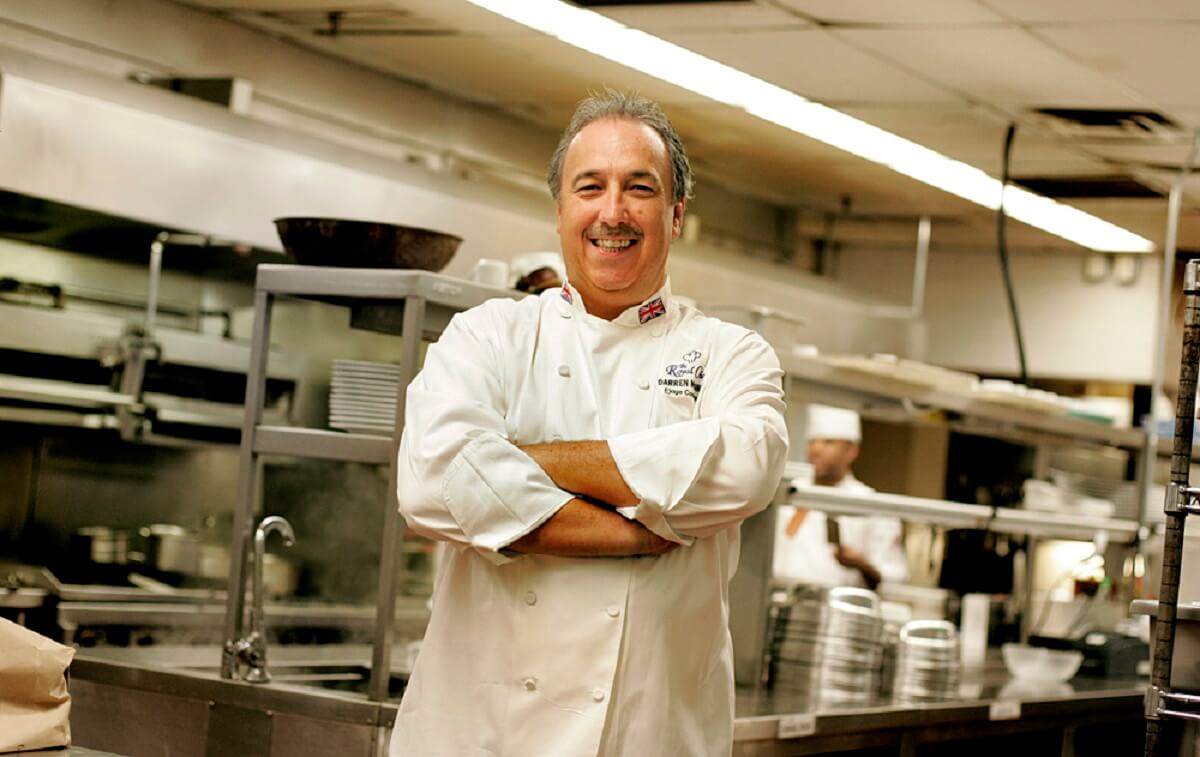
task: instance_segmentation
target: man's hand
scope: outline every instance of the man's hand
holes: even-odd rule
[[[576,498],[571,500],[539,527],[524,537],[510,544],[508,548],[519,553],[582,557],[618,557],[659,555],[672,551],[678,544],[661,538],[637,522],[626,518],[607,507]]]
[[[880,582],[882,577],[877,568],[869,562],[865,555],[855,549],[839,544],[835,549],[834,554],[835,558],[842,566],[853,569],[858,570],[862,576],[867,588],[874,590]]]
[[[607,442],[603,441],[574,441],[541,444],[519,445],[520,449],[528,455],[542,468],[558,487],[568,492],[616,507],[637,505],[640,499],[630,488],[622,476],[613,458]]]

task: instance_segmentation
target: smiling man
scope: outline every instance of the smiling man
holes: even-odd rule
[[[582,102],[553,155],[549,179],[568,280],[561,288],[519,301],[493,300],[456,317],[427,355],[423,370],[410,386],[399,460],[398,492],[401,510],[413,530],[451,544],[436,583],[430,624],[397,718],[391,747],[393,755],[722,755],[731,752],[734,692],[727,589],[737,564],[741,521],[765,507],[780,480],[787,446],[779,361],[758,334],[706,317],[672,298],[666,270],[669,248],[680,233],[692,180],[683,144],[658,106],[640,97],[609,92]]]

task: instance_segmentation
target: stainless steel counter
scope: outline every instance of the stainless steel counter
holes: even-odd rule
[[[977,732],[1009,723],[1012,727],[1073,728],[1082,723],[1120,722],[1129,724],[1139,719],[1145,679],[1106,679],[1078,678],[1064,684],[1027,684],[1009,679],[1003,668],[995,664],[986,671],[965,676],[957,700],[918,705],[884,699],[867,705],[821,706],[813,710],[798,696],[744,688],[737,690],[734,754],[745,755],[809,753],[803,745],[827,743],[900,743],[908,734],[958,728]],[[124,689],[159,693],[174,701],[189,700],[202,703],[204,707],[270,712],[277,723],[284,716],[380,728],[374,739],[385,738],[395,716],[397,700],[376,704],[357,693],[324,689],[284,680],[261,686],[222,680],[216,674],[220,656],[216,647],[162,646],[158,647],[81,649],[72,670],[72,691],[79,685],[85,697]],[[365,666],[372,660],[368,645],[328,645],[324,646],[276,646],[270,649],[270,665],[284,679],[288,670]],[[405,644],[396,644],[392,674],[407,675]]]
[[[914,727],[969,721],[987,721],[1061,715],[1108,710],[1140,712],[1146,679],[1077,678],[1062,684],[1029,684],[1011,679],[1002,667],[994,667],[964,677],[958,698],[944,702],[915,704],[885,699],[866,705],[821,705],[814,709],[798,695],[739,688],[736,701],[735,741],[777,738],[781,727],[791,727],[785,721],[799,717],[812,718],[814,733],[828,734]]]
[[[184,645],[158,645],[143,647],[105,647],[83,648],[78,651],[76,663],[106,663],[164,671],[204,673],[219,668],[221,659],[220,649],[216,646]],[[285,668],[302,666],[370,664],[373,648],[368,644],[329,644],[325,645],[271,645],[268,651],[270,668]],[[410,672],[406,658],[407,642],[397,642],[393,654],[392,672],[406,675]]]
[[[65,748],[31,750],[6,753],[7,757],[126,757],[113,752],[96,750],[73,745]]]

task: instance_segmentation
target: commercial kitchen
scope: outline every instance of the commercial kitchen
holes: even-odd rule
[[[522,302],[544,290],[571,302],[546,170],[560,134],[589,92],[636,92],[660,104],[686,144],[696,184],[667,264],[674,300],[759,333],[780,361],[789,449],[769,505],[743,521],[727,598],[735,689],[733,755],[1194,755],[1200,708],[1200,545],[1185,526],[1197,505],[1190,477],[1200,315],[1200,179],[1192,170],[1200,145],[1200,6],[1189,0],[1129,3],[1112,0],[642,0],[58,0],[0,4],[0,632],[0,751],[88,755],[387,755],[398,708],[421,652],[446,546],[415,531],[396,498],[407,387],[454,316],[496,298]],[[808,580],[779,566],[804,520],[826,525],[808,550],[840,556],[862,522],[894,523],[897,571],[879,570],[883,552],[861,548],[848,581]],[[829,437],[851,449],[853,488],[825,485],[811,444]],[[44,702],[14,683],[36,659],[66,675],[63,691]],[[31,711],[55,725],[31,740],[17,735],[18,713]],[[820,431],[816,413],[851,410],[852,433]],[[701,392],[694,366],[668,373]]]

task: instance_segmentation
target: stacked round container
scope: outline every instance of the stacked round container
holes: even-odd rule
[[[957,697],[961,673],[959,642],[955,626],[948,621],[934,620],[914,620],[905,624],[900,631],[893,691],[895,700],[906,702],[920,702],[941,701]]]
[[[877,596],[870,591],[849,587],[828,589],[801,585],[795,589],[792,601],[780,609],[776,617],[771,648],[771,681],[775,690],[798,696],[806,704],[867,703],[873,699],[878,688],[881,662],[883,625]]]

